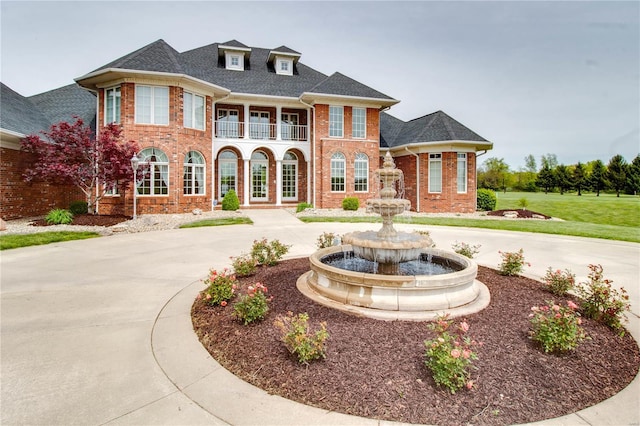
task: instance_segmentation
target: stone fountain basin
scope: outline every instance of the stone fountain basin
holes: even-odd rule
[[[429,254],[461,265],[461,270],[439,275],[381,275],[350,271],[325,264],[321,261],[325,256],[352,251],[351,245],[342,245],[319,250],[310,256],[311,271],[301,276],[298,282],[298,288],[303,294],[319,303],[354,314],[380,319],[423,320],[432,319],[441,314],[449,313],[453,316],[466,315],[479,311],[488,306],[490,297],[487,287],[475,279],[477,272],[477,264],[472,260],[452,252],[436,249],[424,249],[422,253]]]
[[[361,232],[354,232],[346,234],[342,237],[342,241],[346,244],[351,246],[355,255],[365,259],[382,263],[401,262],[409,261],[419,258],[424,249],[433,245],[433,241],[428,236],[416,233],[409,233],[399,232],[393,237],[386,239],[379,239],[377,231],[365,231]]]

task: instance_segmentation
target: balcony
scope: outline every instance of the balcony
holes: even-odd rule
[[[237,139],[270,140],[297,141],[305,142],[308,141],[308,125],[297,125],[285,123],[281,123],[281,133],[278,139],[278,131],[277,124],[269,123],[248,123],[248,126],[243,122],[223,120],[217,120],[215,123],[215,137],[225,139]],[[248,127],[248,134],[245,134],[245,129]]]

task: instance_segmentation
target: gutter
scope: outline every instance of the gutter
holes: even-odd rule
[[[313,123],[314,131],[312,135],[310,131],[309,133],[312,138],[312,143],[313,151],[312,155],[313,175],[313,185],[312,204],[315,209],[316,207],[316,183],[317,185],[316,178],[316,143],[315,132],[316,116],[316,112],[315,107],[303,101],[300,96],[300,98],[298,98],[299,102],[311,109],[313,112]],[[311,177],[309,176],[306,178],[308,179]]]
[[[419,213],[420,211],[420,170],[419,155],[410,150],[409,149],[409,148],[405,146],[405,150],[410,154],[416,157],[416,212]]]

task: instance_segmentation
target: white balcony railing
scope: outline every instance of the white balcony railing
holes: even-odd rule
[[[245,137],[245,123],[219,120],[215,122],[215,135],[217,138],[240,139]],[[277,140],[277,125],[270,123],[249,123],[249,138],[256,140]],[[281,123],[281,140],[292,141],[308,141],[308,125],[294,125],[286,123]]]

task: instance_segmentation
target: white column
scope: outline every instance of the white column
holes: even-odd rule
[[[276,205],[278,206],[282,205],[282,161],[283,160],[280,159],[276,160]]]
[[[276,115],[277,135],[276,140],[280,141],[281,140],[282,140],[281,134],[282,136],[281,128],[282,130],[282,119],[281,121],[282,115],[282,107],[280,106],[276,106]]]
[[[244,139],[249,139],[250,135],[249,129],[250,115],[250,105],[248,104],[244,104]]]
[[[244,177],[243,181],[244,193],[244,200],[243,205],[245,206],[249,206],[250,194],[250,159],[244,159]]]
[[[311,198],[311,161],[307,161],[307,203],[311,204],[312,203]]]

